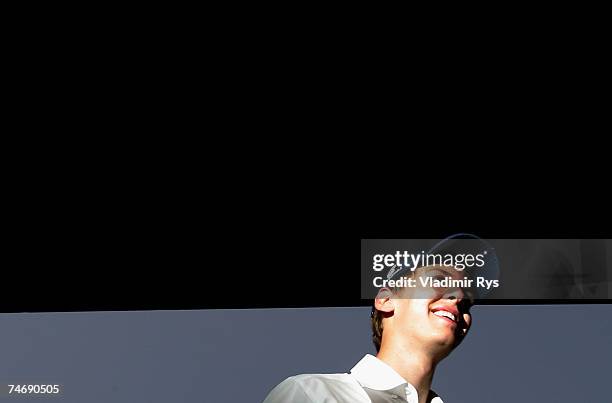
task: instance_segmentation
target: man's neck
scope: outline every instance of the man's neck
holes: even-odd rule
[[[377,355],[377,358],[386,363],[408,382],[417,390],[419,398],[419,403],[425,403],[427,401],[437,362],[434,358],[422,351],[410,351],[404,347],[391,347],[383,345]]]

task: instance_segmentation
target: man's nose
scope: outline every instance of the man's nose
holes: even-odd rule
[[[449,288],[445,293],[443,297],[446,299],[450,299],[452,300],[456,299],[458,303],[459,302],[466,296],[461,288]]]

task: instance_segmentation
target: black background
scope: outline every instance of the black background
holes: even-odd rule
[[[151,36],[135,45],[121,33],[107,46],[98,46],[98,40],[84,34],[81,46],[73,43],[81,37],[68,28],[61,38],[44,33],[15,46],[26,55],[15,57],[14,91],[6,113],[16,121],[18,145],[6,145],[4,184],[3,311],[26,311],[321,306],[350,306],[368,304],[358,298],[358,287],[338,269],[358,262],[360,238],[441,238],[457,232],[470,232],[485,238],[609,237],[608,150],[596,136],[607,123],[602,108],[598,59],[570,58],[583,69],[574,69],[562,47],[557,58],[542,57],[524,62],[524,45],[511,55],[477,51],[484,58],[450,63],[456,57],[414,57],[414,73],[396,59],[406,55],[395,50],[378,55],[362,47],[363,41],[330,42],[328,36],[306,53],[311,34],[297,41],[271,30],[263,40],[252,31],[245,35],[216,34],[201,53],[200,35],[187,34],[176,40]],[[320,278],[346,285],[328,290]],[[439,53],[440,45],[422,44],[430,52]],[[372,49],[380,50],[384,41],[370,41]],[[240,276],[226,274],[241,264]],[[186,37],[198,38],[193,47]],[[111,39],[105,32],[101,44]]]

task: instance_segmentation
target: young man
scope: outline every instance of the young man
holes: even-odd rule
[[[437,364],[462,342],[472,323],[470,308],[473,302],[469,297],[468,291],[460,287],[420,286],[419,277],[463,279],[463,274],[447,266],[427,266],[418,269],[409,275],[418,287],[382,288],[374,301],[372,317],[373,340],[377,350],[376,357],[368,354],[347,373],[339,374],[306,374],[290,377],[279,384],[269,394],[263,403],[367,403],[398,402],[421,403],[442,403],[442,399],[430,389]]]

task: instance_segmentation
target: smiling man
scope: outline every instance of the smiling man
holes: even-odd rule
[[[415,287],[382,288],[374,301],[372,312],[373,341],[377,351],[376,357],[367,353],[348,373],[334,374],[306,374],[290,377],[279,384],[269,394],[264,403],[296,402],[301,403],[380,403],[385,402],[442,403],[442,399],[430,389],[437,364],[446,357],[459,345],[466,335],[472,322],[470,308],[473,303],[468,290],[456,287],[444,287],[424,286],[424,281],[414,281]],[[436,280],[428,284],[458,284],[444,279],[463,279],[464,275],[450,266],[429,266],[420,268],[403,277],[419,279],[429,278]]]

